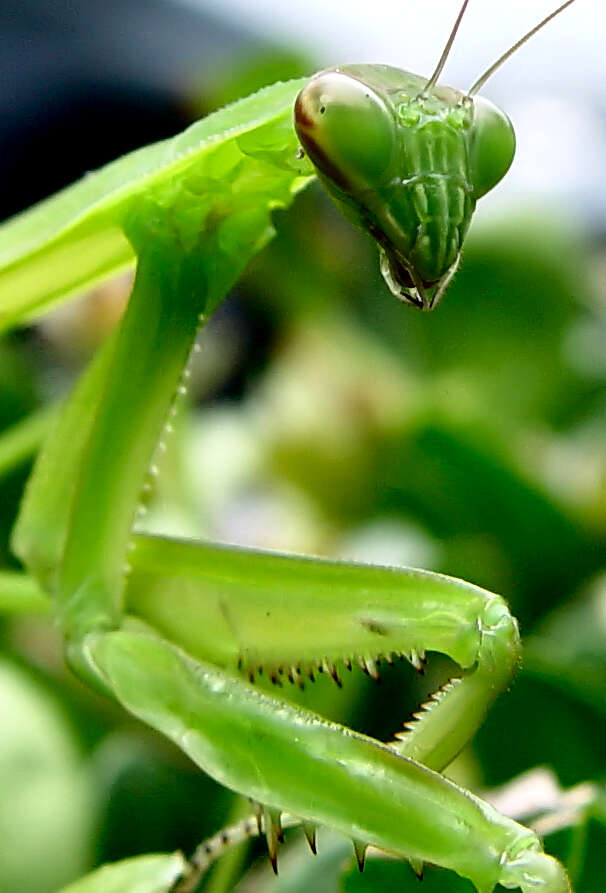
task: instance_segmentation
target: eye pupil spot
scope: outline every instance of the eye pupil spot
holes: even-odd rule
[[[326,111],[326,106],[324,105],[322,105],[319,110],[320,112],[320,114],[324,114]]]

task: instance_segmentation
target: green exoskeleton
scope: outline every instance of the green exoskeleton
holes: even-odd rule
[[[125,317],[75,388],[42,449],[24,499],[12,543],[30,575],[19,582],[22,593],[36,580],[53,598],[69,662],[76,672],[166,735],[216,780],[255,801],[274,862],[282,812],[299,818],[312,844],[315,825],[333,827],[353,839],[361,866],[368,843],[408,859],[416,870],[429,861],[469,878],[480,893],[490,893],[497,884],[526,893],[567,893],[571,888],[562,865],[543,852],[537,836],[439,774],[470,740],[496,695],[507,686],[519,662],[519,631],[503,599],[469,584],[428,572],[354,565],[284,556],[145,535],[136,530],[153,482],[156,461],[187,383],[189,357],[198,331],[249,260],[272,236],[271,210],[288,204],[315,172],[298,151],[291,110],[304,151],[345,213],[377,238],[385,276],[396,294],[425,309],[434,306],[455,270],[475,202],[504,175],[513,157],[514,136],[506,116],[474,94],[501,59],[466,94],[436,85],[466,3],[435,73],[429,80],[382,66],[348,66],[266,89],[193,125],[183,134],[125,157],[5,225],[0,232],[0,322],[7,328],[137,260],[135,283]],[[254,687],[256,673],[296,681],[322,670],[337,679],[342,666],[356,662],[374,676],[377,660],[403,654],[418,668],[426,650],[443,652],[459,664],[460,672],[394,739],[384,745]],[[193,890],[196,870],[179,887]]]
[[[478,79],[467,93],[437,84],[468,2],[464,2],[449,40],[431,79],[383,65],[347,65],[317,73],[299,94],[295,107],[295,125],[302,144],[319,173],[320,178],[345,215],[375,238],[380,249],[382,274],[394,295],[426,311],[435,307],[456,272],[464,239],[477,201],[506,175],[515,153],[515,135],[509,118],[489,101],[476,95],[491,74],[524,42],[573,1],[569,0],[525,36]]]

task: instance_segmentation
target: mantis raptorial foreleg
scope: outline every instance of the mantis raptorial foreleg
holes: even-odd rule
[[[542,851],[537,836],[439,775],[476,731],[494,697],[509,683],[519,660],[519,633],[503,599],[469,584],[429,573],[303,559],[151,537],[132,532],[154,473],[153,456],[169,430],[198,330],[255,252],[272,236],[271,209],[287,205],[313,172],[299,153],[290,122],[294,98],[299,138],[338,204],[379,241],[386,278],[398,295],[427,310],[434,306],[453,274],[475,201],[505,174],[513,156],[513,132],[504,114],[468,94],[435,86],[445,56],[430,81],[383,66],[355,66],[323,73],[309,81],[276,86],[215,115],[176,139],[126,158],[7,227],[2,280],[7,297],[6,321],[15,320],[137,258],[135,285],[123,322],[80,381],[46,443],[29,486],[14,537],[14,547],[28,569],[53,596],[71,667],[170,738],[211,776],[260,804],[273,858],[282,811],[297,817],[310,829],[320,823],[352,837],[360,860],[368,843],[409,859],[416,868],[428,860],[471,879],[480,893],[490,893],[497,883],[529,893],[565,893],[571,889],[562,866]],[[354,662],[374,676],[377,661],[402,654],[418,667],[427,650],[443,652],[459,664],[460,672],[394,740],[384,745],[253,686],[257,673],[295,682],[322,670],[335,678]]]
[[[164,251],[140,262],[130,307],[117,336],[91,368],[48,441],[15,538],[27,560],[27,516],[40,519],[58,502],[49,479],[65,487],[65,480],[52,475],[52,465],[71,468],[71,508],[65,512],[66,538],[54,585],[71,663],[113,693],[129,710],[168,735],[213,777],[272,809],[340,829],[364,847],[369,842],[409,857],[414,863],[435,862],[471,878],[482,893],[500,881],[518,881],[556,870],[556,863],[539,853],[536,837],[432,772],[449,763],[477,728],[495,694],[507,684],[518,662],[518,631],[502,600],[474,587],[434,575],[285,558],[130,535],[130,527],[150,459],[173,400],[199,321],[200,305],[191,301],[190,283],[200,274],[196,263],[172,266],[165,239]],[[371,671],[377,658],[403,653],[416,663],[427,649],[445,652],[461,665],[465,678],[447,688],[406,734],[387,747],[261,692],[233,675],[240,668],[247,674],[260,667],[270,674],[287,666],[292,677],[322,668],[335,675],[346,661],[359,660]],[[86,436],[67,441],[65,433],[72,430],[75,404]],[[161,376],[152,361],[165,350],[168,358]],[[359,798],[360,785],[368,786],[368,796]],[[124,588],[124,562],[131,564]],[[284,636],[285,625],[297,633]]]

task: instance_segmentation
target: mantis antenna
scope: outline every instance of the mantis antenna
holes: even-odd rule
[[[527,33],[511,47],[479,77],[469,90],[468,95],[472,96],[480,90],[486,82],[501,66],[510,57],[523,45],[548,23],[574,2],[574,0],[567,0]],[[455,34],[458,24],[458,20],[454,32]],[[452,37],[449,43],[452,44]],[[462,12],[464,11],[465,3]]]
[[[447,42],[435,69],[424,88],[423,95],[424,95],[435,86],[443,70],[451,50],[461,22],[468,4],[469,0],[464,0]]]

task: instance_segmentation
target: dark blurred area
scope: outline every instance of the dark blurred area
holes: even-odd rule
[[[202,335],[200,361],[193,373],[192,399],[164,465],[149,529],[278,549],[422,566],[467,579],[507,596],[527,638],[524,668],[513,688],[499,700],[474,744],[452,771],[473,789],[499,785],[541,764],[566,788],[589,782],[592,796],[546,840],[576,871],[577,893],[603,893],[605,828],[606,640],[606,257],[592,233],[542,207],[518,206],[474,225],[457,279],[435,313],[423,316],[395,301],[380,279],[375,246],[345,223],[316,184],[297,199],[296,213],[275,212],[277,237],[252,265]],[[9,216],[132,148],[172,135],[199,115],[275,80],[298,76],[315,68],[296,48],[265,45],[190,6],[166,2],[5,2],[0,5],[0,142],[4,173],[0,217]],[[192,848],[243,810],[232,796],[197,771],[177,750],[75,681],[63,667],[57,636],[46,619],[5,619],[0,627],[3,748],[0,752],[0,779],[21,778],[18,811],[7,798],[0,810],[0,891],[50,893],[96,864],[145,852]],[[0,423],[4,431],[63,394],[119,316],[128,292],[128,277],[0,341]],[[435,659],[423,679],[406,667],[386,668],[380,687],[357,674],[340,694],[326,679],[294,698],[385,741],[453,668]],[[362,878],[342,871],[343,855],[330,844],[313,881],[306,860],[281,882],[262,872],[248,879],[248,890],[415,890],[417,882],[406,865],[377,866]],[[0,469],[0,559],[5,567],[17,567],[7,541],[30,463]],[[212,893],[233,889],[259,851],[209,876]],[[466,884],[429,871],[427,890],[472,890]],[[35,823],[38,803],[50,804]]]
[[[5,174],[0,209],[3,218],[20,210],[127,151],[177,132],[189,122],[185,91],[197,77],[203,84],[204,74],[242,50],[244,38],[226,26],[186,7],[158,0],[88,2],[7,0],[0,5],[0,148]]]

